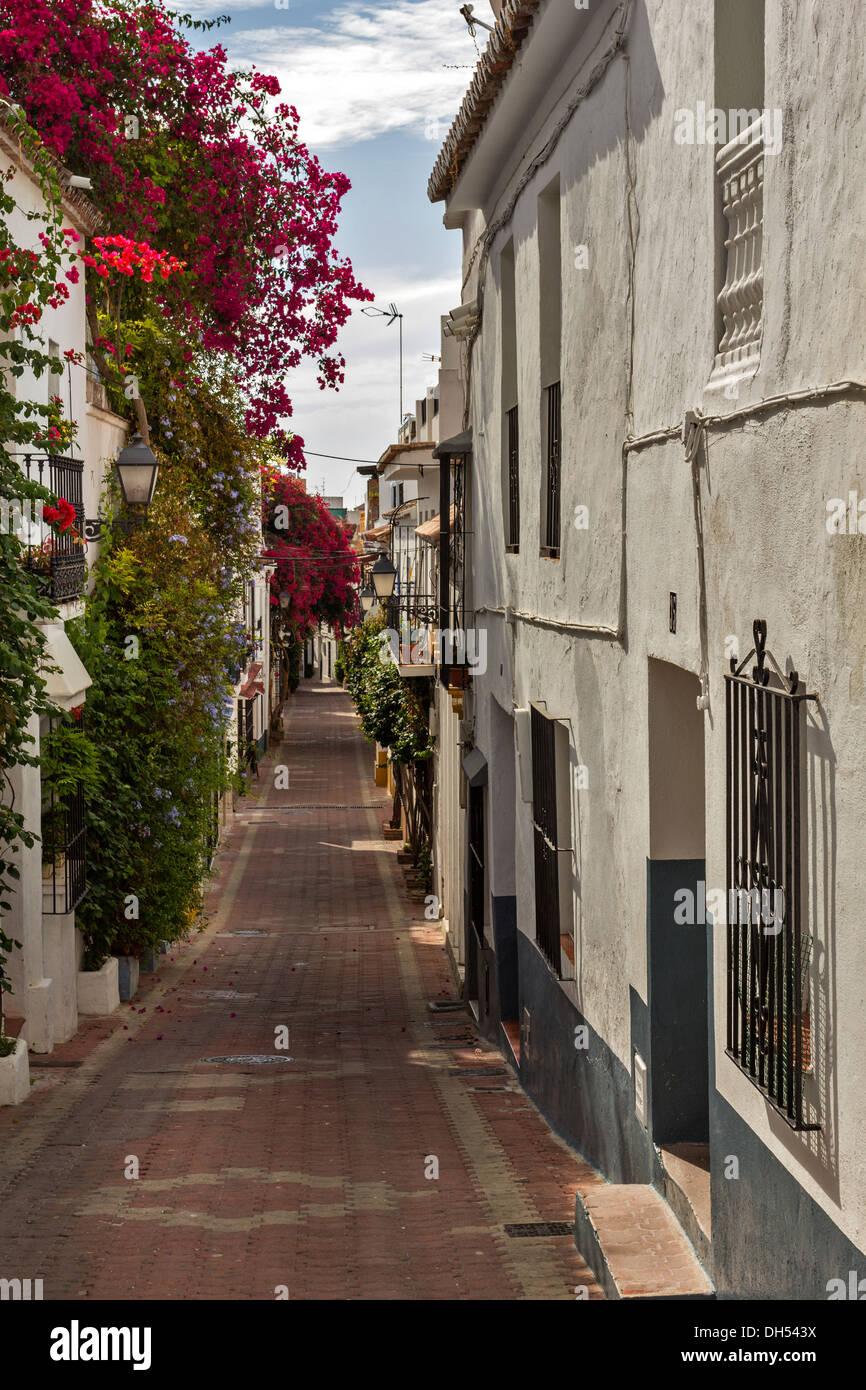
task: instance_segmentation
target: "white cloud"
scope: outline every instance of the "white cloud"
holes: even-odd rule
[[[189,14],[194,17],[215,18],[222,16],[232,17],[236,11],[261,10],[268,13],[277,8],[273,0],[235,0],[225,0],[225,4],[217,0],[174,0],[172,7],[177,13]],[[290,0],[289,4],[281,8],[290,9]]]
[[[315,382],[315,368],[307,363],[292,374],[286,384],[295,409],[291,423],[311,450],[376,460],[395,437],[399,414],[398,328],[361,315],[358,308],[340,334],[339,349],[346,358],[346,379],[338,394],[320,391]],[[373,269],[364,279],[377,293],[376,304],[386,305],[392,298],[404,312],[404,411],[414,410],[415,403],[437,379],[438,363],[422,360],[422,354],[440,352],[439,316],[460,301],[459,281],[436,279],[409,283],[393,280],[393,272],[380,274]],[[359,496],[362,486],[349,463],[309,457],[309,486],[318,488],[321,478],[326,480],[325,491],[341,492],[350,477],[349,494]]]
[[[314,148],[357,142],[400,129],[410,129],[430,139],[434,158],[473,74],[476,58],[474,46],[454,0],[391,0],[383,4],[339,5],[312,26],[293,26],[291,10],[283,12],[285,19],[265,29],[246,29],[232,34],[231,51],[235,63],[252,63],[280,78],[284,98],[297,107],[302,119],[301,136]]]

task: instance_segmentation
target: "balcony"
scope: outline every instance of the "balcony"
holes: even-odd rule
[[[435,596],[411,593],[392,596],[387,602],[386,612],[387,626],[391,633],[391,652],[400,675],[407,678],[429,677],[435,675],[436,650],[436,627],[438,608]]]
[[[740,376],[758,366],[762,335],[763,285],[762,246],[763,218],[764,134],[763,118],[759,118],[721,149],[716,156],[717,176],[721,187],[722,207],[725,219],[725,280],[717,300],[722,321],[722,331],[715,359],[714,377]]]
[[[28,479],[48,488],[58,497],[64,497],[75,509],[75,523],[68,531],[59,531],[40,519],[28,520],[25,527],[26,554],[24,563],[34,576],[40,593],[58,603],[72,601],[81,595],[86,586],[87,566],[84,537],[85,525],[82,487],[83,461],[52,455],[23,454],[18,456],[21,471]]]

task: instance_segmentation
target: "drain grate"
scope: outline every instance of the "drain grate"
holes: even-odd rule
[[[516,1238],[531,1237],[547,1237],[573,1235],[575,1230],[572,1224],[564,1221],[558,1222],[542,1222],[507,1224],[504,1227],[505,1233],[510,1237]]]
[[[247,992],[232,990],[205,989],[200,987],[181,989],[180,994],[185,1000],[201,1000],[205,1001],[212,1000],[221,1001],[225,1000],[233,1001],[258,997],[256,992]]]
[[[242,937],[266,937],[272,934],[264,930],[256,929],[239,929],[220,934],[221,936]]]
[[[293,1061],[293,1058],[273,1055],[230,1055],[228,1056],[213,1056],[200,1059],[201,1063],[230,1064],[252,1064],[259,1065],[287,1063]]]
[[[497,1068],[483,1067],[481,1068],[461,1068],[449,1069],[448,1075],[462,1077],[477,1077],[500,1076],[507,1075],[506,1068]]]

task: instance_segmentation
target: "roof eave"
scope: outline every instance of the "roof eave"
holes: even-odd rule
[[[474,76],[436,162],[428,183],[428,198],[433,203],[449,199],[506,78],[531,27],[534,17],[544,0],[505,0],[494,30],[477,66]]]

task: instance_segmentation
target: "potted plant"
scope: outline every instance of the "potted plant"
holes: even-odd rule
[[[138,990],[140,970],[140,962],[134,942],[121,936],[116,940],[111,954],[117,959],[118,983],[119,998],[121,1002],[128,1002],[133,999]]]

